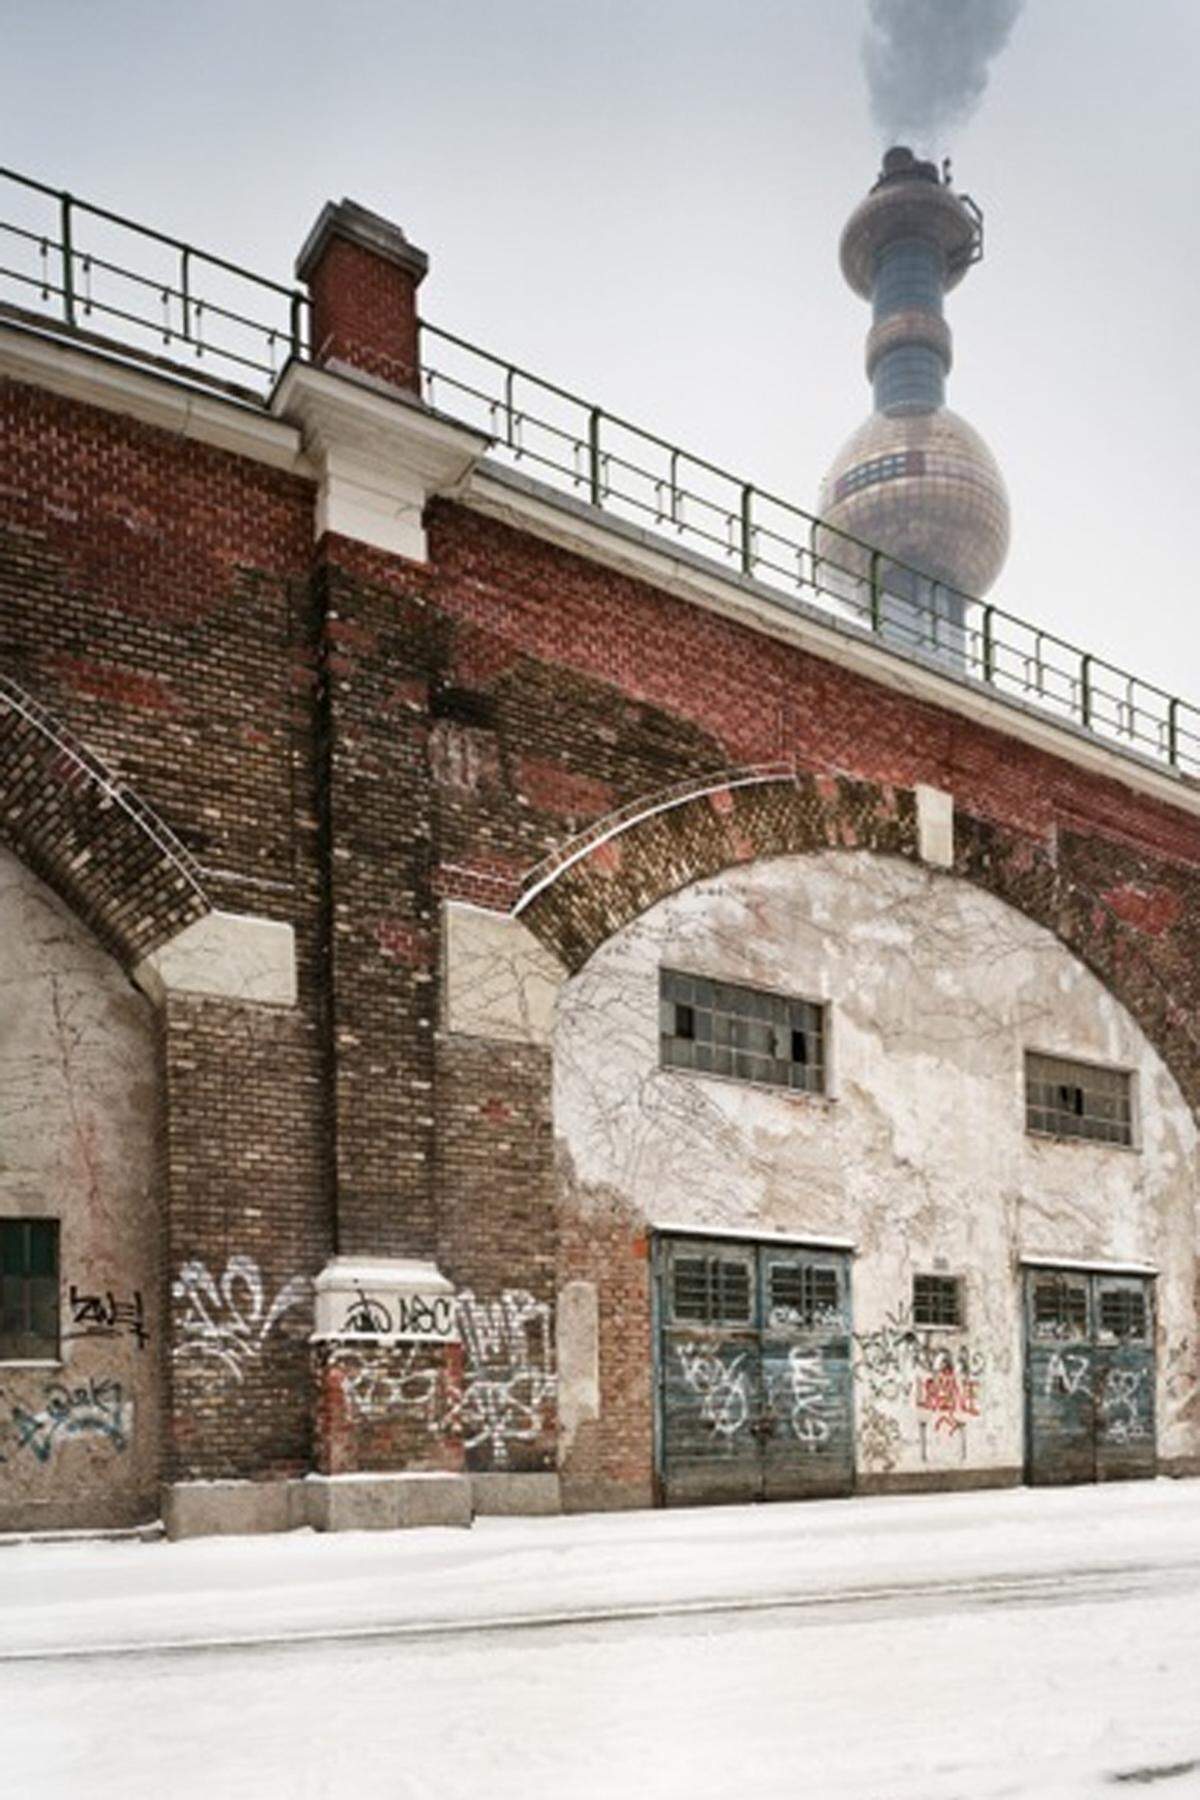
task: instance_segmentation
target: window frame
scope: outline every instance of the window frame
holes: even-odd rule
[[[967,1328],[965,1277],[960,1273],[948,1273],[943,1270],[913,1270],[910,1294],[911,1317],[914,1329],[925,1331],[961,1331]],[[955,1318],[951,1321],[918,1318],[917,1291],[917,1282],[934,1282],[946,1285],[953,1289],[955,1300]]]
[[[1023,1050],[1020,1075],[1025,1137],[1038,1142],[1128,1153],[1141,1151],[1140,1095],[1137,1070],[1129,1066],[1036,1045],[1026,1045]],[[1059,1064],[1077,1071],[1094,1071],[1100,1075],[1121,1077],[1125,1080],[1128,1111],[1128,1140],[1122,1140],[1079,1132],[1048,1130],[1030,1124],[1030,1061],[1035,1058]]]
[[[725,1082],[791,1098],[824,1101],[833,1099],[831,1027],[831,1004],[825,999],[754,986],[746,982],[663,964],[658,969],[658,1067],[663,1072]],[[776,1056],[735,1043],[718,1044],[715,1023],[717,1016],[744,1023],[755,1023],[755,1016],[696,999],[676,999],[668,993],[671,980],[733,991],[779,1009],[787,1017],[773,1022],[764,1014],[760,1022],[774,1030],[812,1033],[817,1028],[819,1056],[802,1061]],[[786,1065],[790,1072],[803,1071],[811,1078],[803,1082],[778,1079],[697,1065],[695,1061],[673,1060],[667,1054],[671,1042],[688,1043],[727,1055]],[[689,1015],[690,1032],[682,1035],[667,1029],[666,1009],[685,1010]],[[697,1028],[697,1014],[706,1014],[714,1021],[713,1033],[707,1040]],[[793,1018],[794,1009],[805,1009],[800,1024]]]
[[[22,1267],[14,1279],[21,1283],[22,1325],[10,1333],[5,1330],[4,1295],[0,1285],[0,1367],[56,1367],[62,1364],[62,1221],[56,1216],[22,1215],[0,1217],[0,1238],[7,1228],[24,1227],[27,1235]],[[39,1337],[32,1327],[37,1309],[35,1287],[37,1283],[48,1284],[53,1296],[53,1337]],[[53,1269],[49,1272],[38,1272],[34,1267],[34,1256],[30,1230],[35,1227],[50,1229]],[[9,1338],[20,1341],[22,1333],[29,1343],[29,1354],[10,1354],[5,1347]],[[6,1285],[12,1277],[5,1272],[3,1247],[0,1243],[0,1283]],[[44,1346],[44,1354],[38,1354],[35,1348],[39,1343]]]

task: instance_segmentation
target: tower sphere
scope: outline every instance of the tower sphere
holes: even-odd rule
[[[841,241],[841,269],[852,290],[873,302],[873,323],[867,340],[866,363],[876,409],[843,446],[824,479],[818,504],[821,520],[837,529],[816,531],[816,554],[845,572],[850,583],[866,578],[876,549],[910,568],[884,571],[886,591],[909,604],[902,637],[922,641],[922,610],[931,608],[961,627],[966,602],[988,592],[1004,564],[1009,540],[1010,512],[1003,476],[980,434],[944,404],[945,380],[952,364],[951,335],[943,316],[943,297],[981,256],[983,218],[969,198],[955,192],[934,166],[899,146],[887,151],[878,181],[847,222]],[[885,631],[898,617],[894,605],[885,617]]]

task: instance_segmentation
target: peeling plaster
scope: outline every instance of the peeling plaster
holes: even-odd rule
[[[860,1245],[852,1279],[856,1335],[883,1331],[910,1302],[912,1273],[942,1267],[965,1278],[966,1331],[941,1335],[981,1360],[977,1411],[959,1431],[934,1433],[918,1416],[911,1382],[885,1399],[858,1385],[860,1468],[918,1472],[951,1458],[963,1468],[1019,1467],[1023,1453],[1018,1259],[1024,1250],[1158,1266],[1160,1457],[1196,1454],[1195,1377],[1176,1349],[1194,1336],[1196,1126],[1175,1080],[1127,1011],[1051,934],[992,896],[952,877],[862,851],[765,860],[697,883],[663,900],[611,938],[561,990],[554,1044],[554,1124],[580,1207],[602,1193],[647,1221],[666,1216],[704,1227],[850,1237]],[[661,965],[826,1001],[830,1005],[830,1096],[797,1095],[658,1067],[658,970]],[[1027,1047],[1114,1064],[1135,1072],[1141,1145],[1134,1151],[1034,1140],[1024,1130],[1023,1057]]]

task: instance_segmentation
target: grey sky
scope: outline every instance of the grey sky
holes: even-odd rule
[[[842,221],[873,178],[879,154],[858,59],[866,7],[857,0],[440,0],[246,0],[187,7],[143,0],[0,0],[5,162],[283,279],[322,200],[347,194],[397,220],[433,259],[423,294],[426,316],[810,507],[826,463],[870,406],[861,358],[868,313],[840,282],[835,250]],[[1193,346],[1200,267],[1200,8],[1191,0],[1028,0],[975,119],[950,144],[957,181],[985,207],[987,259],[950,301],[957,356],[948,399],[985,434],[1005,470],[1013,501],[1014,550],[995,599],[1200,703],[1195,495],[1200,484],[1200,378]]]

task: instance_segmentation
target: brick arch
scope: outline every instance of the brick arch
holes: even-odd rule
[[[0,676],[0,839],[79,916],[127,970],[185,926],[212,910],[198,865],[170,829],[139,796],[70,733],[66,726],[7,677]]]
[[[651,796],[592,827],[530,873],[514,910],[528,929],[574,974],[609,936],[669,894],[731,867],[762,859],[840,848],[918,859],[917,807],[914,790],[838,776],[815,775],[778,767],[725,774]],[[1124,1005],[1171,1070],[1194,1113],[1200,1114],[1200,1036],[1180,964],[1196,960],[1171,934],[1152,936],[1123,919],[1061,833],[1052,850],[1044,843],[959,811],[955,818],[955,873],[1051,931]]]

